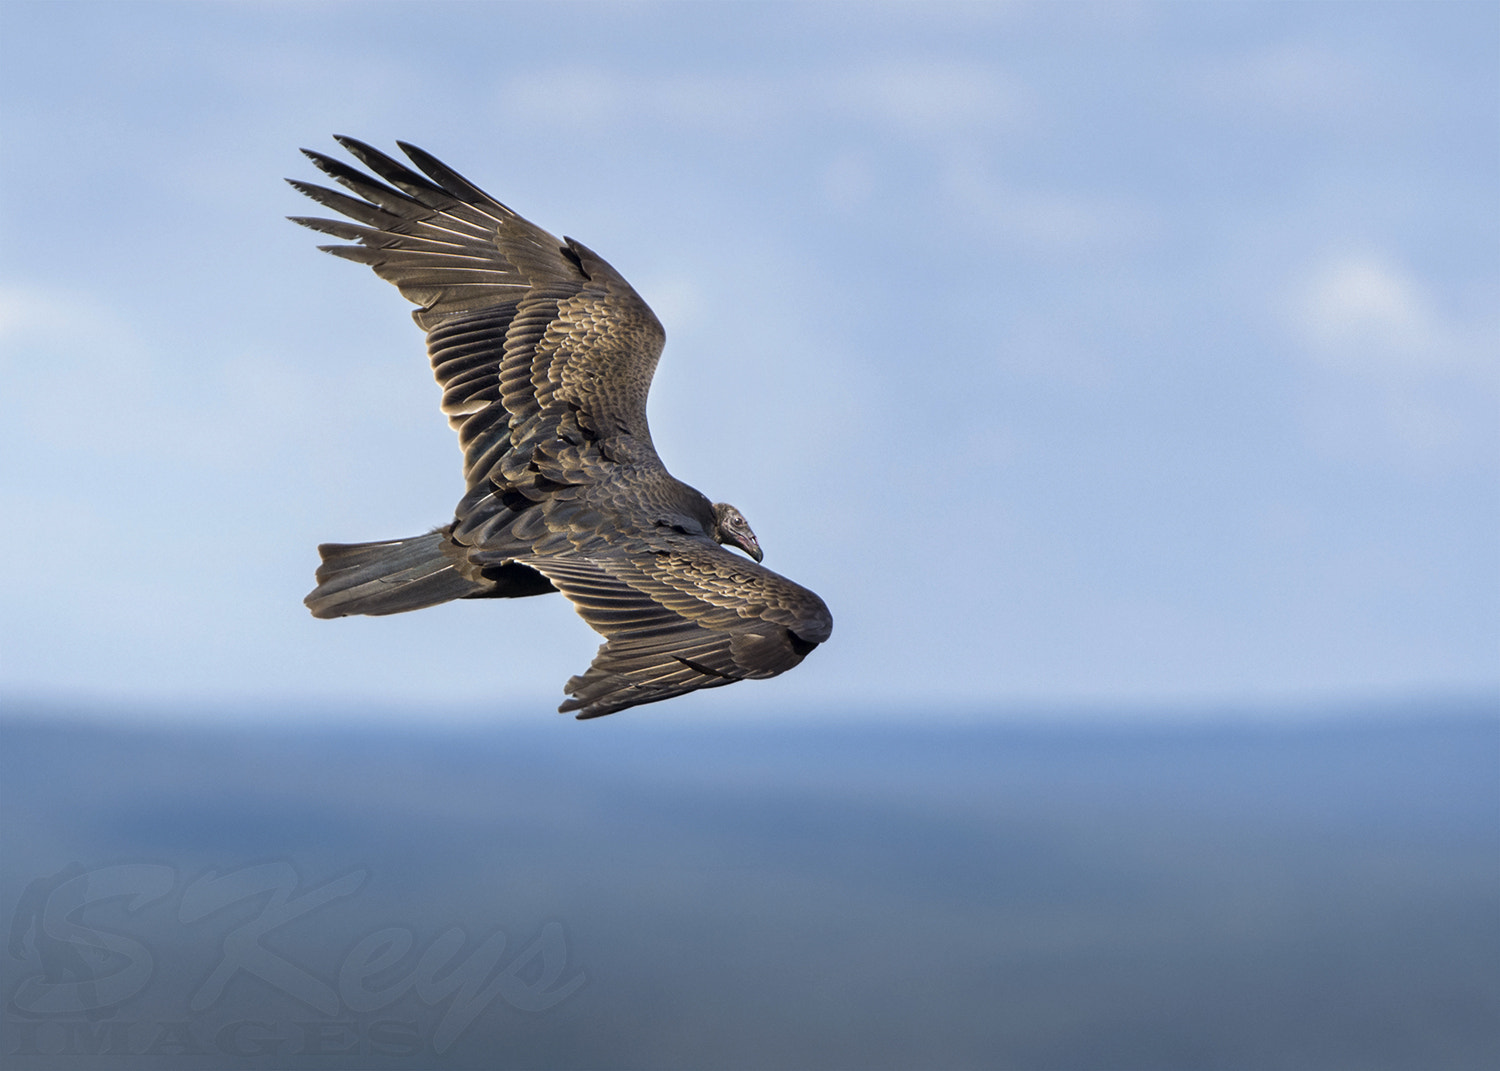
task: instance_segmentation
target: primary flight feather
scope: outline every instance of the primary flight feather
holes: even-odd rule
[[[293,221],[353,244],[322,246],[330,253],[368,265],[414,303],[450,425],[458,432],[467,489],[450,524],[423,535],[385,542],[321,545],[318,585],[304,600],[317,618],[398,613],[461,598],[509,598],[561,591],[605,641],[586,673],[568,680],[561,709],[585,719],[743,679],[771,677],[793,667],[831,634],[832,616],[818,595],[762,567],[759,543],[740,512],[671,477],[655,452],[646,419],[647,394],[665,335],[650,308],[612,267],[577,241],[555,237],[524,219],[425,152],[397,142],[417,170],[349,137],[339,143],[381,180],[318,152],[303,150],[319,169],[357,196],[294,180],[293,187],[351,221],[293,216]]]

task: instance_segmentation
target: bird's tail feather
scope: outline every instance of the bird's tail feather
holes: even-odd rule
[[[303,600],[316,618],[332,618],[354,614],[385,615],[409,611],[477,594],[489,587],[485,582],[467,579],[455,569],[456,561],[444,553],[445,533],[441,530],[400,540],[353,544],[323,544],[318,547],[323,562],[315,574],[319,585]]]

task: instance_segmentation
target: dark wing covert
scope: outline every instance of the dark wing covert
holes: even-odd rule
[[[579,614],[606,639],[585,675],[572,677],[564,690],[572,697],[559,708],[589,719],[632,706],[745,679],[770,678],[795,666],[831,633],[831,616],[819,596],[765,568],[705,541],[678,540],[668,547],[644,544],[619,548],[621,552],[604,558],[567,555],[519,559],[543,574],[572,601]]]

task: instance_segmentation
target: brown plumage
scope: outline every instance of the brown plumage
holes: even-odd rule
[[[299,191],[356,222],[294,217],[295,222],[355,244],[320,247],[340,257],[367,264],[415,304],[448,419],[460,438],[467,489],[450,524],[423,535],[388,542],[322,545],[317,588],[304,600],[316,617],[399,613],[459,598],[519,597],[560,590],[605,641],[587,672],[569,680],[561,709],[588,718],[743,679],[771,677],[795,666],[831,633],[831,615],[818,595],[760,566],[760,546],[738,509],[709,499],[669,474],[655,452],[646,419],[647,392],[665,339],[659,320],[626,281],[596,254],[569,238],[561,241],[517,215],[419,148],[397,142],[421,173],[352,138],[338,142],[387,184],[320,153],[303,150],[318,167],[358,197],[289,179]],[[723,549],[737,545],[752,561]]]

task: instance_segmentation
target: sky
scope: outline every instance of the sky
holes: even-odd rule
[[[547,713],[599,642],[561,597],[453,604],[398,617],[317,622],[303,608],[320,542],[403,537],[445,522],[463,489],[458,456],[405,301],[366,269],[316,252],[318,237],[283,220],[314,208],[281,179],[319,177],[298,148],[337,152],[331,134],[420,145],[544,228],[582,240],[627,276],[665,323],[668,339],[651,398],[652,436],[673,474],[746,512],[774,569],[820,592],[836,617],[833,639],[786,676],[673,700],[673,715],[918,709],[979,716],[1031,706],[1282,704],[1500,690],[1500,10],[1495,4],[91,4],[7,2],[0,9],[0,697],[83,699],[127,711],[174,703],[303,703],[432,711],[460,721]]]

